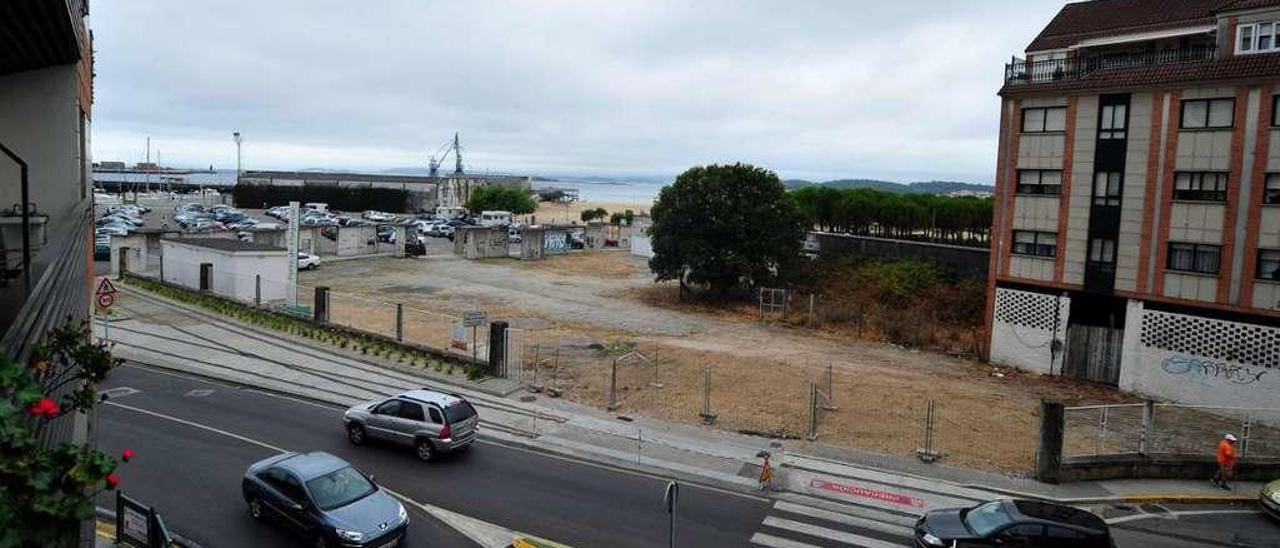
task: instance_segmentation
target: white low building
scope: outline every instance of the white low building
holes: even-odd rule
[[[286,249],[265,244],[222,238],[175,238],[161,240],[161,270],[163,281],[196,290],[204,289],[218,295],[246,302],[282,300],[286,298],[289,263]],[[207,264],[209,272],[202,285],[202,266]]]
[[[652,218],[646,215],[637,215],[628,229],[630,231],[629,240],[630,249],[632,255],[648,258],[652,258],[654,254],[651,241],[647,231],[652,225]]]

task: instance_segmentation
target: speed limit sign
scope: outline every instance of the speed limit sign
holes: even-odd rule
[[[98,295],[96,300],[98,307],[104,310],[111,308],[114,303],[115,299],[115,294],[111,293],[104,293]]]

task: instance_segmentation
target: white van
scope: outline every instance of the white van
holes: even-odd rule
[[[304,204],[304,208],[307,209],[322,212],[327,212],[328,204],[326,203],[313,202]]]
[[[511,212],[507,211],[482,211],[479,221],[480,226],[490,227],[497,226],[503,226],[512,224],[513,220],[513,216]]]
[[[462,207],[454,207],[438,206],[435,211],[435,218],[438,220],[449,220],[463,218],[466,214],[466,209]]]

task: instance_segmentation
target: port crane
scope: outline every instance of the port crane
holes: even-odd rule
[[[429,176],[433,177],[437,177],[440,166],[451,151],[455,159],[455,175],[461,175],[463,172],[462,148],[460,145],[459,135],[455,131],[455,135],[451,142],[448,142],[429,158]]]

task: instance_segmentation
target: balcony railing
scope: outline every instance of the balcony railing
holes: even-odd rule
[[[1010,85],[1051,83],[1081,79],[1101,69],[1117,69],[1151,67],[1185,62],[1211,60],[1216,56],[1216,45],[1205,45],[1190,48],[1170,49],[1150,52],[1114,54],[1096,54],[1064,59],[1037,60],[1030,62],[1015,58],[1005,66],[1005,83]]]

